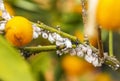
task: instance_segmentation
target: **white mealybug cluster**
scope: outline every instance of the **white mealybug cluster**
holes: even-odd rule
[[[12,19],[11,18],[10,14],[6,11],[3,1],[4,0],[0,0],[0,9],[2,12],[2,18],[4,18],[6,20]]]
[[[5,28],[6,21],[0,21],[0,31],[3,31]]]
[[[6,10],[4,6],[3,0],[0,0],[0,11],[2,11],[2,18],[5,20],[1,20],[0,23],[0,31],[3,31],[5,29],[5,25],[7,21],[7,20],[11,19],[11,16],[10,15]]]
[[[33,24],[33,39],[39,38],[38,37],[40,34],[44,39],[48,39],[50,43],[55,43],[57,47],[58,45],[58,47],[64,45],[65,47],[65,48],[61,50],[63,51],[64,49],[64,51],[70,48],[72,48],[72,44],[71,40],[67,39],[69,38],[64,38],[62,37],[58,34],[54,32],[53,33],[38,27],[37,26],[36,24]],[[58,49],[57,54],[62,55],[63,54],[61,51],[61,54],[59,50]]]
[[[35,24],[33,24],[33,28],[34,32],[33,33],[33,37],[34,39],[38,38],[39,34],[40,35],[45,39],[47,39],[50,41],[48,42],[55,43],[57,47],[64,46],[64,48],[60,49],[57,50],[56,53],[61,56],[62,55],[68,53],[73,56],[74,55],[78,55],[76,56],[83,57],[87,62],[91,63],[96,67],[102,66],[103,61],[98,55],[98,51],[93,51],[91,47],[89,45],[85,44],[80,44],[75,47],[77,48],[72,48],[72,44],[71,40],[67,39],[69,38],[64,38],[62,37],[58,34],[54,32],[53,33],[49,31],[44,30],[41,28],[37,27],[37,25]]]
[[[98,55],[98,51],[94,52],[91,48],[90,46],[85,44],[86,45],[83,44],[78,45],[76,48],[73,49],[70,49],[70,54],[75,55],[76,55],[83,58],[88,62],[91,63],[96,67],[102,66],[103,62],[103,58],[102,60]],[[73,53],[74,53],[75,54],[73,54]]]
[[[77,53],[77,56],[82,57],[88,62],[91,63],[96,67],[102,66],[103,62],[103,61],[98,55],[98,51],[93,51],[91,47],[89,45],[85,44],[82,45],[81,43],[77,48],[78,49],[82,49],[78,51],[80,52]],[[76,49],[76,48],[75,47],[75,49]]]
[[[42,29],[36,26],[36,24],[34,24],[32,25],[33,29],[33,39],[34,39],[38,38],[39,34],[40,36],[42,32]]]

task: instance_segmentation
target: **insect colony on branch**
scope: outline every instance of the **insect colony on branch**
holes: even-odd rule
[[[89,45],[88,41],[87,43],[85,42],[89,40],[88,39],[86,40],[85,41],[83,44],[79,43],[75,44],[75,47],[73,47],[74,43],[75,42],[78,40],[76,38],[76,41],[72,41],[72,40],[66,37],[61,36],[61,35],[56,32],[53,32],[49,30],[45,30],[45,29],[37,25],[44,25],[44,24],[40,22],[41,23],[33,23],[29,21],[32,25],[32,31],[33,29],[32,35],[32,39],[36,39],[40,36],[44,37],[43,38],[48,40],[51,44],[55,44],[57,48],[58,48],[62,46],[64,47],[60,49],[56,49],[56,54],[60,55],[60,56],[64,54],[77,55],[78,57],[82,57],[83,58],[88,62],[92,64],[96,67],[98,67],[102,66],[102,65],[109,56],[108,57],[107,53],[104,53],[104,57],[103,58],[99,57],[99,50],[94,47],[93,47],[90,45]],[[0,23],[0,31],[3,32],[5,31],[5,29],[7,22],[8,22],[13,18],[17,16],[11,16],[6,10],[4,6],[3,0],[0,0],[0,9],[2,12]],[[113,66],[110,65],[110,67],[111,67],[115,70],[117,70],[120,66],[119,67],[119,63],[113,56],[113,60],[117,61],[118,64],[116,64]],[[62,30],[58,30],[56,29],[58,32]],[[23,36],[25,40],[27,38]],[[13,44],[12,42],[13,46],[15,46],[14,43]],[[25,46],[27,43],[24,45],[21,46]],[[28,31],[27,29],[26,32]],[[86,36],[85,39],[87,38]],[[19,23],[21,23],[20,21]],[[22,25],[24,25],[23,23]],[[7,33],[6,31],[5,33]],[[15,37],[14,39],[16,39]],[[20,40],[19,38],[18,40]]]

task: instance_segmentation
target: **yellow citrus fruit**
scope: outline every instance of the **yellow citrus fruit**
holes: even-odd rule
[[[110,76],[109,74],[105,73],[101,73],[99,74],[95,77],[95,81],[113,81]]]
[[[33,32],[32,23],[30,21],[23,17],[19,16],[16,16],[14,17],[7,22],[5,28],[5,36],[8,41],[15,46],[19,46],[17,47],[22,46],[23,46],[27,44],[31,41],[33,36]]]
[[[88,36],[88,38],[90,42],[90,44],[96,47],[97,45],[97,34],[93,34],[92,36]],[[74,34],[78,39],[79,40],[82,42],[84,41],[84,35],[82,31],[78,30],[76,30]]]
[[[98,3],[96,15],[96,17],[98,24],[99,24],[104,28],[110,30],[116,30],[120,28],[120,0],[99,0]]]
[[[84,60],[76,56],[72,56],[68,55],[64,57],[63,58],[61,62],[62,67],[66,74],[69,75],[81,75],[88,72],[93,71],[93,66]],[[86,68],[86,69],[85,70],[85,68]]]
[[[10,5],[9,3],[5,2],[5,7],[7,11],[7,13],[8,11],[10,15],[15,15],[15,13],[13,9]],[[2,11],[0,11],[0,17],[2,15]]]

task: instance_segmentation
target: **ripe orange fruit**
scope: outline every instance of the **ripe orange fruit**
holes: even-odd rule
[[[98,3],[96,14],[97,23],[99,24],[104,28],[108,30],[118,30],[120,27],[120,0],[99,0]]]
[[[93,71],[93,66],[84,60],[76,56],[72,56],[68,55],[64,57],[63,58],[61,62],[62,67],[66,74],[69,75],[81,75],[88,72]],[[85,70],[85,68],[86,68],[86,69]]]
[[[4,4],[7,11],[7,13],[8,11],[10,15],[15,15],[15,13],[13,9],[10,5],[9,3],[5,2]],[[2,11],[0,11],[0,17],[2,15]]]
[[[7,40],[15,46],[19,46],[17,47],[22,46],[23,46],[27,44],[31,41],[33,36],[33,32],[32,23],[28,20],[25,18],[21,16],[16,16],[14,17],[7,22],[5,28],[5,36]]]

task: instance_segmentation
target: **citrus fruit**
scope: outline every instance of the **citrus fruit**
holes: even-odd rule
[[[13,9],[9,3],[5,2],[5,4],[4,4],[7,11],[10,15],[15,15],[15,13]],[[0,11],[0,17],[2,15],[2,11]]]
[[[108,30],[118,30],[120,27],[120,9],[119,4],[120,6],[120,0],[98,0],[98,4],[96,13],[96,17],[97,23],[101,25],[103,29],[104,28]]]
[[[62,61],[61,62],[62,67],[66,74],[69,75],[81,75],[88,72],[93,71],[93,66],[84,60],[76,56],[65,55],[67,56],[63,57]],[[86,68],[86,69],[85,70],[85,68]]]
[[[5,36],[8,41],[15,46],[19,46],[17,47],[22,46],[23,46],[27,44],[32,40],[33,34],[32,23],[28,20],[25,18],[21,16],[16,16],[14,17],[7,22],[5,28]]]

